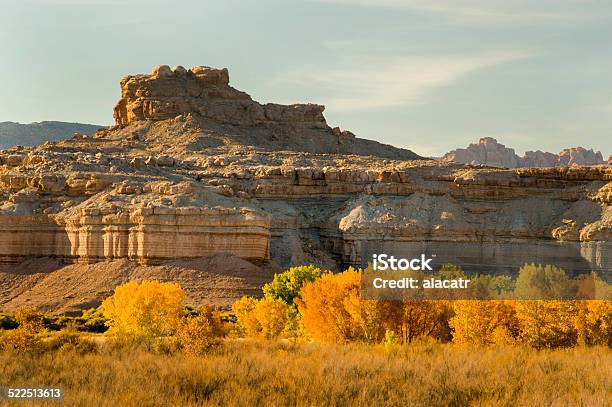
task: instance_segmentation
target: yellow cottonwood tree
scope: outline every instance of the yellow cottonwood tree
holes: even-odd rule
[[[608,300],[586,300],[584,301],[576,301],[576,306],[578,310],[576,317],[576,328],[578,329],[579,343],[586,345],[602,345],[612,347],[612,301]]]
[[[138,282],[132,281],[116,287],[113,295],[105,300],[101,307],[104,316],[109,320],[108,324],[110,327],[109,334],[124,335],[151,339],[155,337],[170,335],[174,331],[181,316],[182,302],[185,297],[185,293],[178,283],[151,281]]]
[[[516,302],[516,313],[520,326],[520,337],[522,341],[538,349],[543,348],[570,347],[576,345],[578,340],[578,331],[575,322],[578,311],[575,301],[565,300],[524,300]]]
[[[502,341],[507,342],[518,335],[518,322],[514,306],[514,301],[492,300],[461,300],[453,302],[453,308],[455,315],[450,319],[449,324],[453,331],[453,342],[459,344],[473,344],[484,345],[496,343]]]
[[[232,304],[232,310],[237,319],[237,324],[246,336],[253,337],[258,336],[261,330],[261,326],[254,311],[257,304],[257,299],[250,297],[244,296]]]
[[[246,296],[232,304],[232,309],[237,319],[238,324],[247,336],[252,337],[268,339],[273,339],[278,337],[284,330],[289,317],[290,306],[285,303],[282,299],[276,299],[265,297],[259,300]]]
[[[220,313],[210,307],[206,306],[199,310],[198,315],[185,318],[183,318],[176,331],[175,336],[176,341],[184,353],[189,356],[196,356],[201,355],[207,352],[219,342],[218,338],[224,335],[225,331]]]
[[[278,337],[284,330],[288,319],[288,306],[282,299],[274,299],[266,297],[258,301],[254,309],[255,315],[261,328],[260,336],[265,339],[273,339]]]
[[[374,300],[367,300],[361,299],[358,291],[351,291],[342,303],[356,325],[360,328],[361,334],[368,343],[375,343],[380,341],[384,338],[387,328],[392,325],[392,314],[389,312],[390,308],[386,302]]]
[[[442,300],[408,300],[402,302],[402,310],[399,329],[397,332],[401,334],[402,342],[409,343],[420,337],[429,336],[433,337],[441,341],[446,341],[450,340],[448,322],[452,312],[450,301]]]

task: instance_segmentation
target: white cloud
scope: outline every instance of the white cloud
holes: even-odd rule
[[[310,69],[306,67],[289,73],[279,80],[294,84],[307,83],[323,95],[324,101],[329,110],[338,111],[353,111],[388,107],[420,102],[428,91],[443,86],[484,68],[529,57],[533,53],[524,51],[473,55],[439,55],[408,57],[378,58],[359,58],[344,66],[325,69],[325,68]]]

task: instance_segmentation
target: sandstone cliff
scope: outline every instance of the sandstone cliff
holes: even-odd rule
[[[500,169],[429,160],[410,160],[414,153],[364,140],[327,126],[317,105],[261,105],[228,85],[227,71],[200,67],[187,70],[157,67],[152,75],[137,75],[122,79],[122,97],[115,110],[117,126],[96,133],[36,147],[14,148],[0,152],[0,261],[0,308],[12,309],[26,303],[60,310],[65,303],[73,309],[95,305],[118,282],[146,274],[160,276],[172,261],[206,262],[217,255],[250,261],[250,273],[269,276],[271,270],[307,262],[336,269],[349,264],[362,265],[376,252],[399,253],[407,257],[425,252],[437,254],[437,263],[458,262],[481,272],[503,273],[531,261],[558,264],[572,273],[588,271],[611,272],[610,241],[612,226],[612,168],[606,165]],[[216,263],[216,270],[198,270],[202,278],[216,278],[218,289],[230,278],[232,263]],[[35,258],[61,262],[36,279],[27,272]],[[37,300],[32,295],[44,281],[57,292],[53,299]],[[169,277],[191,285],[193,295],[205,301],[187,270]],[[89,288],[62,287],[55,275],[69,275]],[[97,286],[86,273],[105,273],[102,263],[115,273]],[[245,290],[218,295],[220,305],[227,305]],[[508,157],[498,156],[499,164]]]
[[[470,144],[467,148],[454,150],[444,155],[443,161],[477,165],[484,165],[496,167],[510,168],[527,167],[551,167],[577,165],[599,165],[606,164],[601,153],[581,147],[567,148],[556,154],[539,151],[527,151],[524,156],[518,156],[512,148],[508,148],[493,138],[490,137],[480,138],[479,144]]]

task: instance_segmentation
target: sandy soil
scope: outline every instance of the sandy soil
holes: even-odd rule
[[[217,255],[210,257],[187,260],[170,261],[157,265],[143,265],[127,260],[118,260],[87,264],[66,264],[59,260],[46,258],[38,259],[31,259],[16,265],[0,265],[0,311],[10,312],[23,307],[35,306],[47,312],[72,314],[91,307],[97,307],[103,299],[111,295],[115,286],[131,280],[153,280],[178,282],[187,292],[187,304],[197,306],[208,304],[227,309],[237,299],[244,295],[259,296],[261,286],[273,278],[275,268],[268,264],[257,265],[230,255]]]

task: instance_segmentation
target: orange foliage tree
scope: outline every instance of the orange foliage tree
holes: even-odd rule
[[[324,342],[342,342],[358,338],[359,334],[359,327],[345,305],[345,301],[353,295],[358,295],[360,283],[360,273],[352,268],[342,273],[325,275],[315,281],[306,283],[300,291],[300,298],[296,298],[299,311],[302,316],[302,323],[307,334],[316,340]],[[352,306],[348,308],[353,310],[353,315],[357,312]]]

